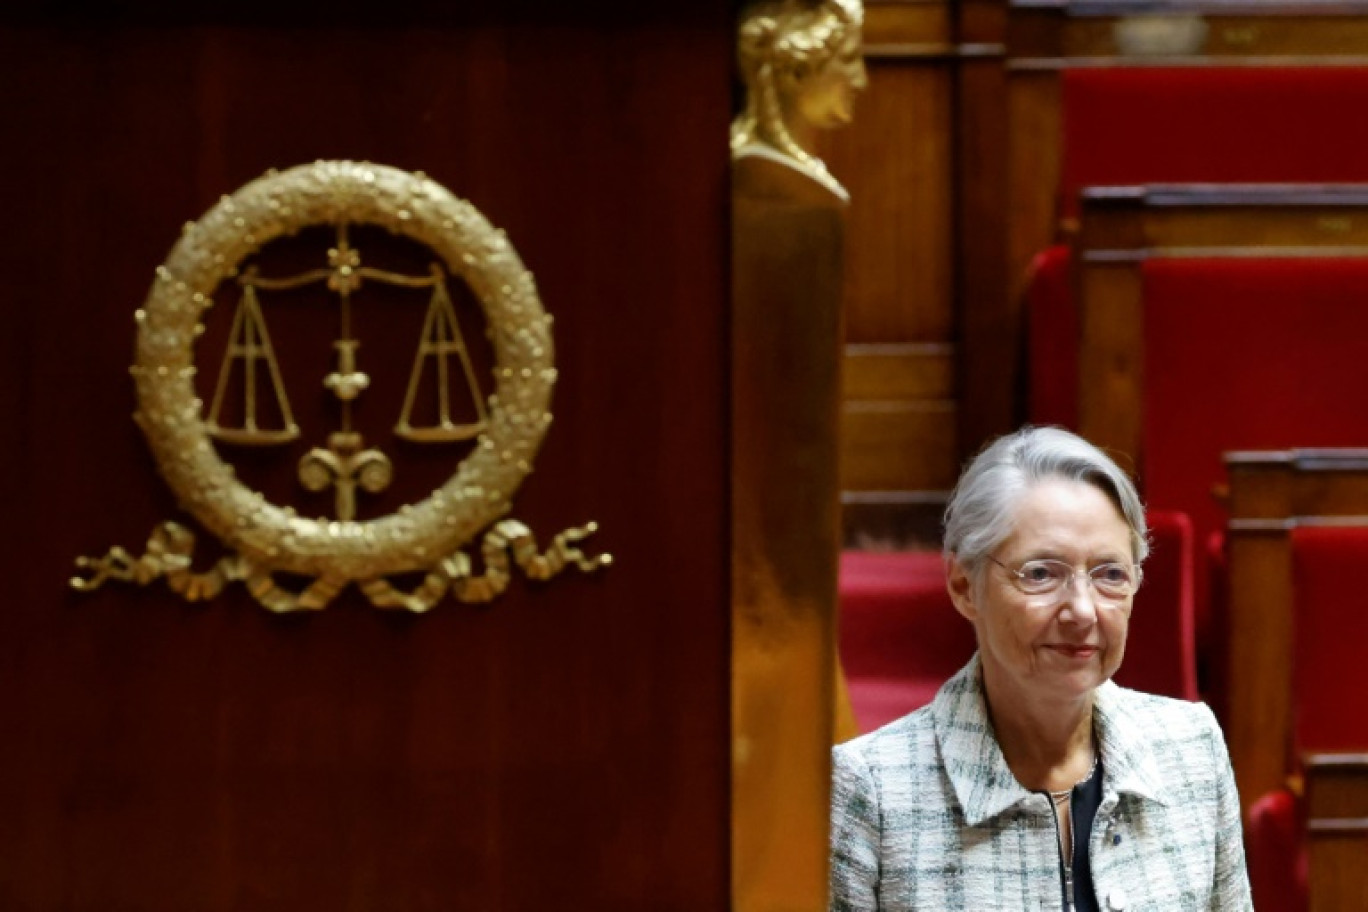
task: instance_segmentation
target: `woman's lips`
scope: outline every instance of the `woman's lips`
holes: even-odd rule
[[[1048,647],[1069,658],[1084,659],[1093,657],[1099,650],[1098,646],[1078,646],[1060,645],[1056,644]]]

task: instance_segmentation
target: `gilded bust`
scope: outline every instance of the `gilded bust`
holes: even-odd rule
[[[846,201],[848,194],[813,151],[817,131],[846,125],[852,120],[854,99],[868,84],[861,51],[863,12],[861,0],[824,0],[816,4],[799,0],[776,0],[753,5],[743,13],[739,31],[738,50],[740,69],[747,88],[746,107],[733,123],[731,134],[732,157],[761,156],[796,169]]]

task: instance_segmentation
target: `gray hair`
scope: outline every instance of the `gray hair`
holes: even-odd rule
[[[1142,564],[1149,551],[1144,507],[1132,481],[1105,452],[1078,436],[1061,428],[1028,426],[992,442],[967,465],[951,495],[944,517],[944,555],[955,557],[975,576],[988,556],[1012,534],[1014,509],[1020,497],[1035,483],[1054,478],[1084,482],[1101,490],[1116,506],[1130,528],[1134,563]]]

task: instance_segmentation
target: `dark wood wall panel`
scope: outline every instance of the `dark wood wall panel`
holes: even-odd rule
[[[952,273],[952,165],[950,73],[938,62],[870,58],[867,64],[870,86],[858,103],[857,120],[850,128],[824,136],[827,164],[851,192],[846,297],[846,338],[849,343],[949,342],[953,334]]]
[[[1020,358],[1015,299],[1008,295],[1007,232],[1009,221],[1007,201],[1007,82],[1000,49],[986,43],[976,45],[984,53],[961,61],[956,80],[957,180],[957,270],[956,274],[960,389],[960,455],[967,458],[994,436],[1011,431],[1020,413]],[[976,3],[963,6],[965,39],[990,39],[1001,34],[1001,22],[988,18],[995,4]]]
[[[945,491],[954,484],[955,449],[953,404],[947,402],[879,400],[848,402],[842,416],[842,473],[846,490],[860,492]]]
[[[1012,427],[1018,364],[1016,314],[1005,289],[1007,270],[1006,84],[1004,66],[1005,7],[991,0],[952,5],[936,0],[869,0],[865,38],[870,83],[851,129],[824,137],[824,153],[834,172],[851,190],[847,293],[843,483],[848,505],[859,503],[861,517],[881,516],[875,526],[915,529],[918,543],[934,540],[944,489],[952,484],[961,460],[991,436]],[[874,528],[847,511],[847,536],[888,541],[907,537]]]
[[[534,15],[463,25],[458,14],[411,28],[271,28],[266,18],[231,28],[202,22],[2,27],[0,262],[6,330],[0,337],[0,425],[3,435],[0,663],[0,908],[7,910],[355,910],[718,910],[728,905],[728,825],[727,170],[732,40],[728,5],[708,3],[709,12],[618,21],[593,5],[578,22],[539,26]],[[557,321],[556,422],[513,511],[544,536],[594,518],[603,528],[592,544],[618,558],[609,572],[539,585],[517,576],[502,600],[484,608],[445,603],[423,618],[383,614],[349,591],[320,615],[272,617],[237,588],[210,605],[186,606],[160,584],[77,595],[65,589],[73,558],[119,544],[138,548],[159,519],[180,518],[131,419],[133,315],[182,224],[265,169],[345,156],[425,171],[507,230]],[[411,360],[412,349],[366,355]]]
[[[939,2],[870,3],[865,37],[869,87],[858,103],[856,122],[848,129],[823,136],[822,156],[851,192],[845,290],[845,402],[842,419],[842,488],[846,491],[902,492],[937,487],[953,474],[956,446],[955,390],[952,383],[955,334],[953,72],[947,53],[949,9]]]

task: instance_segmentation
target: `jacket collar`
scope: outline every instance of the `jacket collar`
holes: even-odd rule
[[[978,654],[940,689],[930,708],[942,762],[968,826],[979,825],[1032,796],[1017,781],[1007,765],[991,725],[982,688],[980,658]],[[1162,778],[1139,724],[1125,705],[1120,688],[1109,680],[1097,689],[1094,702],[1094,720],[1104,768],[1104,792],[1130,794],[1168,805]]]

